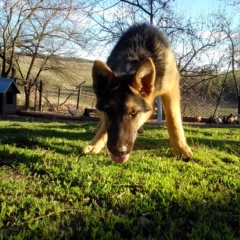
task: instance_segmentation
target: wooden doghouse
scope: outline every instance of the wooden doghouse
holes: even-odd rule
[[[0,115],[9,114],[15,114],[16,112],[16,99],[17,99],[16,95],[20,92],[17,87],[13,79],[5,78],[0,78]]]

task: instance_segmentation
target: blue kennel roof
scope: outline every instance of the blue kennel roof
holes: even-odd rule
[[[14,89],[15,89],[16,93],[20,93],[20,92],[17,87],[13,79],[7,78],[0,78],[0,94],[3,93],[1,94],[5,94],[12,85]]]

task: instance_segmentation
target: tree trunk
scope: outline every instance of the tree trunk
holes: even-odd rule
[[[238,114],[240,114],[240,95],[238,95]]]
[[[28,110],[30,106],[30,93],[31,87],[26,87],[24,88],[25,94],[25,110]]]

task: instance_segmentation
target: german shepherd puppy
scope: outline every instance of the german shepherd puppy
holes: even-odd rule
[[[130,153],[134,145],[138,130],[150,117],[154,111],[155,99],[157,96],[161,96],[165,113],[167,126],[171,144],[175,153],[181,157],[193,157],[192,152],[186,142],[183,129],[180,110],[179,73],[176,64],[175,56],[168,42],[163,33],[156,28],[145,24],[139,24],[132,27],[123,34],[109,56],[106,64],[100,61],[95,61],[92,69],[93,85],[93,89],[97,98],[96,108],[101,120],[98,125],[96,134],[90,144],[83,149],[83,153],[99,153],[106,143],[112,160],[118,163],[123,163],[127,161]]]

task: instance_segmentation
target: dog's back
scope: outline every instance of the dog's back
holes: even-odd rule
[[[109,66],[116,76],[129,75],[133,75],[139,67],[143,61],[150,57],[153,61],[155,65],[156,69],[156,74],[157,78],[161,79],[164,74],[166,66],[167,55],[171,50],[168,42],[165,36],[165,34],[156,28],[147,24],[138,24],[140,25],[135,25],[122,35],[118,42],[112,51],[107,61],[107,65]]]

